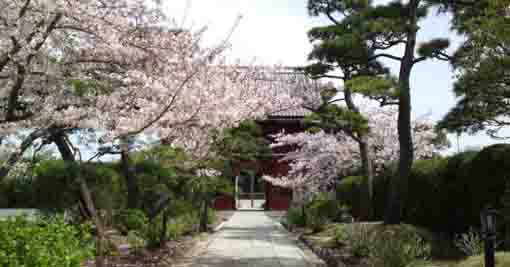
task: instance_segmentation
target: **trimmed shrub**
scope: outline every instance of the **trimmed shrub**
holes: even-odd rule
[[[134,209],[127,209],[125,210],[121,210],[114,216],[114,220],[116,228],[124,234],[126,234],[131,231],[143,231],[144,228],[147,227],[148,219],[145,214],[142,210]]]
[[[90,234],[84,232],[85,230],[66,223],[61,215],[53,218],[43,220],[29,221],[25,218],[21,217],[11,218],[5,221],[0,222],[0,258],[0,266],[11,267],[23,266],[38,267],[79,267],[84,260],[93,256],[93,243]]]
[[[343,235],[345,236],[345,240],[348,245],[350,249],[352,254],[358,257],[365,257],[370,255],[370,251],[373,241],[373,225],[355,223],[347,226],[344,229],[345,233]],[[338,235],[337,240],[341,237]],[[342,232],[337,234],[342,235]]]
[[[208,208],[208,224],[211,225],[215,223],[217,219],[217,217],[216,210],[209,207]]]
[[[365,177],[361,176],[349,176],[341,179],[338,183],[336,189],[337,199],[348,205],[352,208],[352,214],[354,217],[358,217],[360,213],[361,188],[364,183]]]
[[[481,152],[471,151],[464,152],[448,157],[436,157],[431,159],[415,161],[409,179],[408,196],[406,200],[403,216],[403,220],[408,223],[425,227],[437,232],[444,232],[450,235],[467,232],[471,226],[479,227],[479,213],[484,206],[489,204],[496,208],[501,208],[500,202],[506,185],[510,180],[510,144],[500,144],[486,147]],[[398,175],[395,166],[390,164],[387,168],[374,179],[374,211],[376,220],[381,220],[385,212],[390,178]],[[351,176],[342,179],[337,186],[337,192],[338,198],[351,206],[353,215],[359,215],[360,188],[363,183],[363,178],[358,176]]]
[[[199,219],[197,212],[191,211],[184,214],[174,217],[169,217],[166,226],[166,231],[164,234],[165,240],[176,240],[182,237],[183,235],[191,233],[196,232]],[[158,247],[161,243],[161,235],[163,231],[163,214],[160,214],[154,218],[141,230],[137,231],[138,235],[144,239],[147,247],[152,248]]]
[[[438,157],[426,160],[418,160],[414,163],[409,180],[409,196],[406,202],[405,217],[407,222],[413,224],[435,229],[441,228],[444,224],[444,216],[447,215],[444,208],[445,204],[443,197],[447,193],[446,189],[443,185],[449,159]]]
[[[306,220],[306,226],[310,228],[312,231],[317,232],[321,231],[326,224],[335,220],[339,218],[340,216],[346,209],[345,205],[341,205],[339,201],[330,199],[327,194],[320,194],[316,195],[312,201],[306,204],[305,208]]]
[[[122,204],[124,195],[122,191],[120,178],[117,172],[107,164],[90,163],[84,164],[80,164],[58,160],[48,160],[40,163],[34,170],[35,174],[32,183],[37,208],[61,211],[71,208],[78,203],[80,194],[76,178],[80,175],[86,179],[92,192],[97,208],[106,209],[110,210]]]
[[[416,260],[429,258],[431,254],[433,235],[429,232],[421,228],[406,224],[394,225],[386,225],[374,223],[354,223],[352,224],[344,224],[337,227],[335,234],[335,240],[341,246],[346,246],[352,255],[362,258],[368,258],[371,266],[394,267],[405,267]]]
[[[302,227],[306,226],[306,217],[304,213],[303,212],[303,207],[291,207],[287,212],[287,223],[292,227]]]
[[[369,259],[370,265],[376,267],[405,267],[418,259],[425,260],[429,258],[431,253],[431,247],[429,239],[425,236],[423,231],[412,226],[402,224],[404,225],[386,226],[378,226],[373,229],[376,230],[370,250]]]

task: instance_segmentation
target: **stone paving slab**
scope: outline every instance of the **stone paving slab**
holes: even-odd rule
[[[296,242],[292,237],[274,218],[266,216],[265,212],[243,211],[237,211],[223,226],[220,232],[216,233],[204,252],[198,255],[195,255],[188,266],[195,267],[290,267],[297,267],[316,266],[298,246]]]

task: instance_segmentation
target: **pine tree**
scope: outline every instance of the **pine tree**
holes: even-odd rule
[[[449,39],[433,39],[418,46],[416,39],[419,30],[418,22],[426,17],[428,11],[434,3],[424,0],[394,1],[381,5],[375,5],[371,0],[308,0],[308,7],[309,13],[314,16],[324,15],[331,21],[331,25],[315,28],[310,31],[310,35],[316,39],[321,39],[318,45],[323,49],[315,49],[310,58],[334,58],[333,63],[355,62],[364,66],[369,66],[378,60],[383,58],[397,61],[400,66],[395,90],[388,90],[391,86],[379,86],[381,79],[377,78],[380,73],[366,73],[366,77],[359,77],[347,85],[355,85],[360,93],[381,100],[382,104],[398,104],[399,109],[398,124],[400,154],[399,163],[399,175],[392,180],[385,222],[391,224],[399,223],[402,217],[403,205],[407,196],[408,179],[413,159],[413,144],[411,126],[411,96],[410,77],[414,66],[421,61],[433,58],[450,61],[450,57],[443,51],[449,46]],[[400,55],[387,52],[396,47],[402,47],[404,52]],[[328,72],[338,68],[329,66],[322,69]],[[349,74],[350,69],[339,68],[343,72]]]

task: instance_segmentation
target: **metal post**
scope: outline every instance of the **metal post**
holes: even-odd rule
[[[489,235],[487,235],[484,241],[485,249],[485,257],[484,255],[485,261],[485,267],[495,267],[495,263],[494,244],[494,237]]]
[[[238,182],[239,176],[236,176],[235,179],[234,197],[235,199],[235,207],[236,209],[239,208],[238,189]]]
[[[482,209],[480,216],[483,236],[484,240],[484,255],[485,267],[495,267],[495,251],[496,231],[497,233],[496,225],[497,227],[496,220],[496,215],[499,213],[488,206],[487,206]]]
[[[253,174],[251,177],[251,186],[250,184],[251,190],[250,194],[251,196],[251,208],[254,208],[254,191],[255,181],[255,177]]]

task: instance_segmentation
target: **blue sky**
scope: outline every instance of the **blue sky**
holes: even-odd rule
[[[305,33],[314,26],[324,24],[324,19],[309,17],[306,10],[306,0],[174,0],[164,3],[167,13],[179,23],[197,28],[207,26],[206,40],[211,43],[220,42],[227,34],[234,24],[238,16],[242,15],[241,21],[230,40],[232,44],[230,55],[243,61],[265,64],[301,65],[306,63],[306,56],[312,48]],[[447,63],[439,61],[427,61],[421,63],[414,68],[412,76],[412,103],[414,116],[419,116],[427,114],[434,120],[440,119],[455,103],[455,98],[452,92],[452,87],[454,80],[454,74],[451,68]],[[421,29],[418,36],[418,42],[438,37],[452,37],[452,50],[459,45],[462,39],[450,32],[448,23],[449,19],[446,15],[440,15],[432,11],[428,18],[421,23]],[[496,142],[483,134],[479,134],[475,136],[462,135],[460,139],[461,150],[470,147],[479,147]],[[398,73],[398,65],[391,61],[386,61],[394,73]],[[457,149],[455,144],[449,151],[453,151]],[[456,144],[456,139],[452,137],[452,141]],[[379,0],[378,2],[388,2],[385,0]]]

